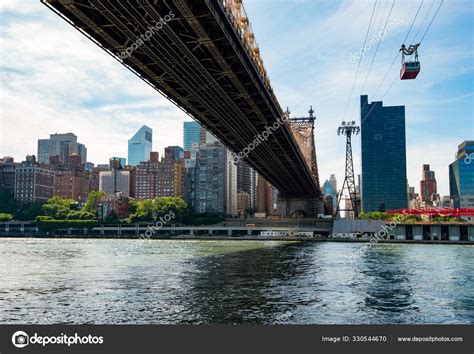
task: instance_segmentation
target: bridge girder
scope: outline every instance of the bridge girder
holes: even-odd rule
[[[127,1],[103,0],[41,0],[48,6],[142,79],[200,123],[235,153],[242,151],[262,132],[285,115],[276,98],[266,76],[262,73],[235,23],[232,13],[221,0],[183,0],[153,1],[139,0],[132,5]],[[285,196],[291,197],[320,195],[314,141],[310,160],[302,139],[286,121],[266,142],[250,152],[244,159]],[[125,58],[121,58],[119,53],[124,52],[131,44],[136,43],[147,30],[158,23],[171,11],[175,16],[161,28],[160,32],[151,37]]]

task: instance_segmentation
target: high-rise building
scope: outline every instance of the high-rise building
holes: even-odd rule
[[[126,165],[126,158],[122,157],[112,157],[109,159],[109,163],[110,169],[124,169]]]
[[[193,122],[184,122],[183,125],[183,148],[188,151],[192,149],[194,143],[195,144],[199,144],[200,140],[200,131],[201,127],[199,123],[195,121],[191,121]]]
[[[419,196],[418,195],[415,191],[415,187],[413,187],[409,186],[408,189],[408,200],[410,201],[415,199]]]
[[[237,192],[244,192],[248,194],[248,199],[249,205],[246,207],[256,208],[257,200],[257,174],[255,170],[243,160],[239,160],[237,164]]]
[[[455,161],[449,165],[450,196],[453,202],[455,208],[474,208],[474,140],[462,142],[458,147],[458,150],[455,156]]]
[[[185,158],[184,157],[184,149],[178,146],[167,146],[169,147],[165,147],[165,158],[176,160]]]
[[[331,183],[331,181],[329,180],[325,180],[325,181],[322,188],[323,194],[324,197],[329,196],[333,197],[332,198],[332,205],[335,206],[337,201],[337,190],[335,189],[336,185],[335,183]],[[330,175],[333,176],[335,175]]]
[[[90,190],[93,191],[99,191],[100,179],[100,172],[105,172],[110,170],[109,165],[102,165],[100,164],[95,167],[94,167],[92,172],[90,175]]]
[[[108,171],[101,171],[99,174],[99,190],[104,192],[109,195],[116,195],[118,192],[127,197],[130,196],[130,171],[116,170],[113,169]]]
[[[80,155],[76,154],[71,154],[68,159],[70,164],[65,165],[61,164],[49,165],[55,174],[54,178],[53,193],[54,196],[58,196],[64,199],[71,199],[80,202],[86,202],[88,195],[91,190],[91,181],[89,172],[85,169]]]
[[[152,148],[152,129],[144,125],[135,133],[135,134],[132,138],[128,140],[128,161],[129,165],[136,165],[143,161],[147,161],[150,155]]]
[[[173,158],[175,149],[172,147],[165,147],[165,156],[159,161],[157,152],[150,152],[150,160],[141,163],[136,166],[135,175],[135,198],[140,199],[151,199],[157,197],[163,197],[167,196],[174,197],[184,197],[184,160],[181,158],[177,159]]]
[[[275,207],[276,198],[275,191],[273,187],[265,178],[258,174],[257,189],[257,209],[256,207],[258,213],[264,213],[267,215],[273,215],[275,212]]]
[[[4,192],[8,193],[12,195],[14,194],[15,180],[15,169],[16,165],[13,157],[5,157],[0,160],[0,192]]]
[[[332,189],[336,194],[337,192],[337,180],[335,176],[335,174],[331,174],[329,180],[330,186],[331,184]]]
[[[249,203],[249,201],[250,197],[248,193],[240,191],[238,191],[237,194],[237,214],[240,216],[244,216],[247,208],[249,208],[250,201]]]
[[[222,144],[218,142],[201,144],[196,154],[196,158],[194,186],[194,208],[196,213],[214,213],[226,215],[237,215],[237,173],[235,164],[231,154]]]
[[[362,166],[362,208],[363,212],[378,211],[385,211],[402,208],[406,208],[408,204],[407,197],[406,147],[405,126],[405,106],[390,106],[384,107],[382,102],[373,102],[369,104],[367,95],[362,95],[361,100],[361,144]]]
[[[421,201],[427,206],[432,206],[434,197],[437,193],[437,184],[435,176],[435,172],[430,170],[430,164],[424,164],[422,171],[422,178],[420,182],[420,191]]]
[[[195,200],[195,178],[196,156],[199,149],[199,144],[193,144],[192,150],[185,150],[184,155],[184,199],[187,204],[191,210],[195,210],[194,204]]]
[[[66,133],[62,134],[51,134],[49,139],[38,139],[38,163],[44,164],[48,164],[51,156],[58,156],[59,162],[63,164],[68,164],[68,158],[71,154],[75,153],[81,156],[81,162],[85,165],[87,158],[87,150],[85,146],[77,141],[77,136],[72,133]]]
[[[22,203],[45,202],[53,196],[54,176],[54,171],[50,170],[47,165],[42,165],[37,163],[35,156],[27,156],[25,160],[16,166],[15,171],[15,176],[14,199]]]
[[[206,129],[204,127],[200,127],[200,135],[199,144],[209,144],[220,143],[220,141]]]
[[[90,162],[86,162],[84,167],[85,169],[86,170],[91,173],[93,172],[94,167],[94,163]]]

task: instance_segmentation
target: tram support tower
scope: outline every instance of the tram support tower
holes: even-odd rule
[[[345,175],[344,180],[341,191],[338,197],[336,211],[336,216],[340,210],[341,212],[340,205],[341,200],[344,193],[344,188],[348,188],[347,189],[351,203],[351,209],[341,209],[344,211],[353,212],[355,219],[359,214],[356,191],[355,184],[355,177],[353,164],[353,160],[351,140],[352,135],[357,135],[360,131],[360,127],[356,125],[356,122],[354,121],[349,122],[343,121],[337,132],[339,136],[340,135],[346,135],[346,148],[345,171]]]

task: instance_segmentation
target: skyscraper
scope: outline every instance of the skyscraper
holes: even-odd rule
[[[168,159],[175,159],[173,160],[183,159],[184,157],[184,149],[178,146],[167,146],[169,147],[165,147],[165,155],[164,157]]]
[[[265,178],[258,174],[257,187],[257,206],[256,208],[258,213],[264,213],[267,215],[273,215],[275,211],[274,205],[276,200],[273,186],[269,182],[265,180]]]
[[[143,161],[147,161],[150,155],[152,148],[152,129],[145,125],[143,125],[135,134],[132,138],[128,140],[128,161],[129,165],[136,165]]]
[[[422,178],[420,182],[420,192],[421,200],[426,205],[433,206],[432,200],[433,201],[432,197],[437,194],[437,184],[435,176],[435,172],[430,170],[430,164],[424,164],[422,171]]]
[[[126,165],[126,158],[122,157],[111,157],[109,160],[110,169],[124,169]]]
[[[329,182],[331,186],[333,191],[336,193],[337,193],[337,180],[335,176],[335,174],[331,174],[330,177]]]
[[[212,213],[232,215],[237,215],[237,173],[235,164],[231,154],[221,143],[216,142],[209,144],[201,144],[196,154],[196,162],[194,170],[194,208],[197,213]]]
[[[449,165],[450,196],[453,202],[455,208],[474,208],[474,140],[462,142],[458,147],[457,153],[455,156],[455,161]]]
[[[332,181],[330,180],[325,180],[325,181],[322,188],[323,194],[324,197],[329,196],[332,198],[332,205],[335,206],[337,201],[337,191],[333,188],[335,188],[335,184],[330,182]],[[330,175],[333,176],[335,175]]]
[[[243,160],[239,160],[237,164],[237,192],[244,192],[248,194],[248,206],[246,207],[256,208],[257,200],[257,174],[255,170]]]
[[[361,100],[361,144],[362,166],[362,208],[363,212],[378,211],[384,211],[402,208],[406,208],[408,204],[407,197],[406,147],[405,126],[405,106],[384,107],[382,102],[373,102],[369,104],[367,95],[362,95]]]
[[[184,122],[183,125],[183,148],[188,151],[191,150],[194,143],[199,143],[200,141],[200,126],[198,122],[194,121],[190,122]]]
[[[78,143],[76,134],[71,133],[66,133],[62,134],[51,134],[49,139],[38,139],[38,163],[48,164],[50,156],[56,156],[59,158],[59,162],[63,164],[67,164],[69,155],[76,153],[81,156],[82,163],[85,164],[87,159],[87,150],[84,144]]]

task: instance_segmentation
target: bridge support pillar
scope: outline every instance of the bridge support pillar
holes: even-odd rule
[[[286,217],[317,217],[318,214],[324,214],[324,201],[322,197],[279,197],[277,201],[277,211],[279,215]]]

